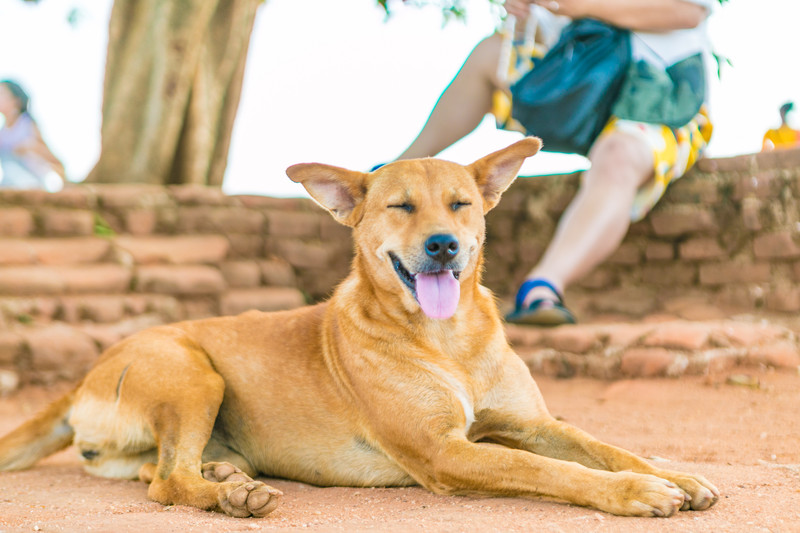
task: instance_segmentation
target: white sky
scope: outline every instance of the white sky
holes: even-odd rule
[[[394,15],[387,23],[375,0],[269,0],[260,8],[252,40],[244,90],[235,128],[224,189],[230,193],[252,193],[279,196],[302,196],[305,192],[283,174],[286,167],[297,162],[318,161],[363,170],[397,156],[418,133],[440,93],[451,80],[474,45],[493,30],[496,21],[485,0],[469,0],[468,23],[452,22],[443,28],[440,12],[434,8],[419,9],[395,2]],[[13,78],[22,83],[32,96],[32,110],[52,150],[63,160],[71,180],[82,180],[98,156],[102,83],[111,0],[41,0],[37,6],[18,0],[0,0],[0,79]],[[731,59],[734,67],[724,68],[721,82],[712,83],[711,109],[715,130],[708,152],[712,156],[726,156],[759,151],[764,130],[779,124],[778,106],[791,99],[800,107],[800,75],[796,55],[800,22],[800,3],[796,0],[731,0],[711,17],[711,30],[715,51]],[[517,134],[497,131],[487,119],[475,132],[440,156],[468,163],[519,138]],[[571,171],[586,164],[581,157],[541,153],[527,162],[521,174],[536,174]],[[79,8],[80,17],[74,28],[65,21],[72,8]]]

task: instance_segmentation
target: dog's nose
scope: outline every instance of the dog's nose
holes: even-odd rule
[[[425,251],[430,257],[443,264],[452,259],[456,256],[459,250],[459,243],[455,236],[448,234],[434,234],[427,239],[425,243]]]

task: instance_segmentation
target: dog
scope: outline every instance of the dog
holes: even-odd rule
[[[720,492],[702,476],[660,469],[629,452],[601,442],[551,416],[527,367],[508,345],[494,296],[480,284],[486,213],[495,207],[525,161],[542,147],[538,138],[528,137],[465,166],[433,158],[392,162],[368,174],[314,162],[290,166],[286,172],[338,221],[352,228],[355,248],[351,271],[326,302],[289,311],[266,313],[258,311],[156,327],[131,335],[105,351],[77,388],[0,440],[0,470],[22,469],[74,443],[88,472],[109,478],[140,479],[148,483],[148,498],[166,505],[187,505],[240,517],[264,517],[278,506],[282,493],[253,478],[261,476],[286,478],[320,486],[422,486],[436,493],[496,496],[548,497],[621,515],[669,516],[679,510],[706,510],[718,500]]]

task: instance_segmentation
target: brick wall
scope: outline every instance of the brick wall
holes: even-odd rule
[[[53,194],[37,191],[0,191],[0,391],[17,382],[79,378],[104,347],[144,327],[184,319],[236,313],[253,308],[268,310],[292,307],[326,297],[348,269],[352,247],[348,229],[336,223],[310,200],[225,195],[216,189],[193,186],[81,185]],[[800,216],[800,154],[800,150],[705,161],[670,189],[665,199],[644,221],[637,223],[613,257],[568,291],[569,302],[583,318],[607,314],[637,317],[690,305],[789,313],[800,310]],[[558,219],[577,188],[578,175],[520,178],[489,217],[486,284],[505,300],[512,296],[517,284],[543,251]]]

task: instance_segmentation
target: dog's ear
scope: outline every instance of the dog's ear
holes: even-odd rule
[[[503,149],[492,153],[467,166],[475,176],[476,182],[484,198],[484,214],[495,207],[499,201],[502,194],[511,184],[514,180],[525,159],[537,153],[542,146],[541,139],[534,137],[527,137]]]
[[[356,208],[364,197],[366,191],[365,184],[366,173],[353,171],[338,167],[317,163],[301,163],[289,167],[286,171],[289,178],[298,183],[302,184],[314,200],[331,213],[338,222],[351,227],[357,223]]]

